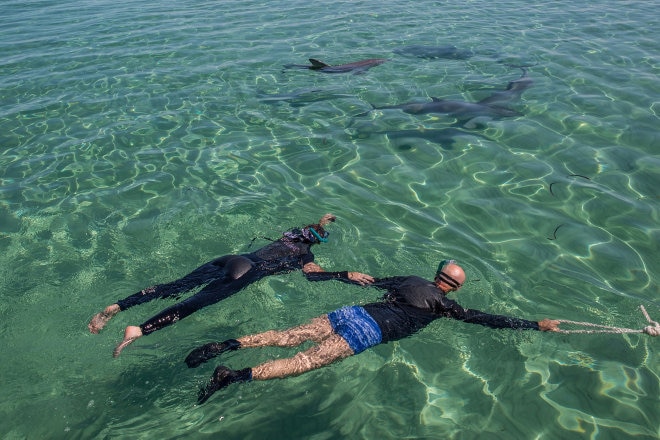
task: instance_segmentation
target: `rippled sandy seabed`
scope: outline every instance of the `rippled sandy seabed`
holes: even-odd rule
[[[217,256],[254,250],[290,227],[304,225],[331,211],[338,216],[328,243],[314,249],[318,263],[329,270],[355,270],[379,276],[416,275],[430,278],[439,260],[453,256],[465,267],[469,281],[455,298],[466,307],[535,320],[550,317],[636,329],[646,326],[640,305],[659,321],[660,223],[658,16],[649,2],[461,2],[245,1],[202,2],[68,1],[4,1],[0,27],[0,323],[2,384],[0,438],[147,438],[324,439],[349,438],[564,439],[654,439],[660,436],[659,341],[645,334],[549,334],[495,330],[450,320],[438,320],[410,338],[377,347],[337,364],[295,378],[233,385],[198,407],[195,396],[215,367],[214,362],[190,371],[182,360],[196,345],[264,330],[293,326],[343,305],[373,302],[382,292],[334,283],[310,283],[298,272],[263,279],[236,295],[131,345],[117,360],[110,356],[126,325],[137,325],[173,302],[163,299],[121,313],[98,335],[89,334],[86,322],[105,306],[152,284],[173,280]],[[494,95],[514,114],[489,113],[466,119],[449,114],[413,114],[379,107],[428,102],[434,97],[474,104]],[[332,74],[282,67],[287,64],[306,64],[311,57],[336,65],[371,58],[389,59],[361,74]],[[261,349],[228,354],[222,362],[237,369],[294,353],[294,349]],[[466,56],[422,59],[398,49],[416,45],[455,48]],[[534,82],[518,96],[506,87],[524,74]]]

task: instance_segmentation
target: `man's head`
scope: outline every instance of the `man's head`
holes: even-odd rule
[[[445,293],[452,291],[458,291],[465,281],[465,274],[462,268],[457,264],[455,260],[443,260],[439,265],[435,277],[435,284]]]

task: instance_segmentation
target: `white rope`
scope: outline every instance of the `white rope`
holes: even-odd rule
[[[630,333],[645,333],[651,336],[660,336],[660,324],[657,322],[652,320],[643,305],[640,305],[640,309],[649,323],[651,324],[640,330],[634,329],[622,328],[584,322],[579,322],[567,320],[559,320],[559,323],[562,323],[595,328],[593,329],[581,329],[567,330],[559,329],[558,332],[566,334],[581,333],[593,334],[596,333],[615,333],[619,334]]]

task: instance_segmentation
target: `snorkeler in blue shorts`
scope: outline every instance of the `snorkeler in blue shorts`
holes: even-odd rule
[[[458,303],[446,297],[447,293],[460,289],[466,279],[463,269],[452,260],[444,260],[439,266],[433,282],[414,276],[393,277],[375,280],[372,286],[387,290],[382,301],[359,306],[345,307],[314,319],[309,323],[283,331],[270,331],[217,343],[209,343],[194,350],[185,358],[188,366],[193,368],[221,353],[237,349],[269,346],[290,347],[299,345],[307,341],[315,342],[314,346],[289,358],[273,360],[252,368],[232,370],[224,366],[217,366],[208,385],[199,391],[198,402],[203,403],[214,393],[232,383],[253,380],[266,380],[297,375],[313,370],[358,353],[378,344],[400,339],[411,335],[436,319],[446,317],[495,328],[528,329],[557,332],[559,321],[547,319],[538,322],[491,314],[461,307]]]
[[[92,318],[88,326],[91,333],[98,333],[114,315],[131,307],[159,298],[177,298],[180,294],[200,286],[204,286],[200,291],[188,298],[164,310],[140,325],[126,327],[123,341],[115,349],[113,354],[116,358],[125,347],[141,336],[150,334],[174,323],[205,307],[231,296],[250,284],[264,277],[301,269],[309,281],[319,281],[340,278],[349,282],[363,285],[373,282],[373,277],[359,272],[325,272],[314,260],[314,256],[310,249],[312,245],[326,242],[329,234],[324,227],[337,219],[333,214],[325,214],[318,223],[288,230],[277,240],[251,253],[238,255],[227,255],[216,259],[203,265],[184,277],[169,283],[149,287],[107,307]]]

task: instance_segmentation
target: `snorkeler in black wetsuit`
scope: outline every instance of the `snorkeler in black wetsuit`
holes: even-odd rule
[[[371,276],[357,272],[326,272],[315,262],[310,247],[315,244],[327,241],[328,233],[323,227],[337,219],[333,214],[326,214],[320,219],[319,223],[292,229],[284,233],[282,237],[258,250],[248,254],[223,256],[203,265],[184,277],[169,283],[149,287],[109,306],[94,316],[88,325],[90,332],[98,333],[114,315],[131,307],[159,298],[176,298],[182,293],[206,284],[198,293],[164,310],[139,326],[128,326],[125,331],[124,339],[116,348],[113,353],[116,358],[125,347],[139,337],[152,333],[176,322],[202,308],[222,300],[236,293],[248,285],[266,276],[302,269],[309,280],[317,281],[340,277],[359,284],[366,284],[374,281]]]
[[[270,346],[291,347],[312,340],[316,345],[289,358],[270,361],[255,367],[236,371],[223,366],[217,367],[208,385],[200,391],[198,402],[203,403],[216,391],[232,383],[253,380],[266,380],[298,375],[361,352],[380,343],[385,343],[407,337],[426,326],[436,319],[445,317],[495,328],[528,329],[557,332],[559,321],[547,319],[538,322],[487,313],[462,307],[456,302],[446,297],[446,293],[459,290],[465,280],[464,270],[452,260],[444,260],[439,266],[433,282],[414,276],[394,277],[375,280],[372,286],[387,290],[383,300],[361,306],[351,306],[342,308],[316,318],[306,324],[283,331],[271,331],[230,340],[206,344],[192,351],[185,360],[189,367],[195,367],[221,353],[242,348]]]

